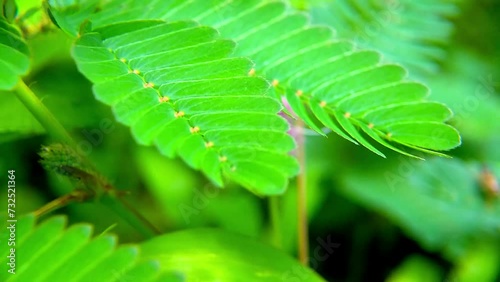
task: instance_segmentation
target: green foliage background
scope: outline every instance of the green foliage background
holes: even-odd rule
[[[386,160],[331,133],[328,139],[312,132],[306,138],[309,221],[310,225],[311,267],[329,281],[365,281],[369,279],[395,281],[499,281],[500,274],[500,198],[486,196],[480,181],[486,166],[497,179],[500,175],[500,127],[499,118],[500,44],[499,5],[493,0],[471,1],[364,1],[290,1],[310,15],[312,22],[329,25],[337,31],[337,36],[355,42],[358,46],[382,53],[384,62],[400,64],[409,71],[410,77],[427,85],[431,92],[430,100],[445,103],[454,113],[450,123],[461,132],[462,146],[448,153],[453,160],[416,153],[427,161],[414,160],[385,148],[378,148]],[[37,95],[85,149],[98,170],[118,188],[131,191],[130,202],[163,231],[169,232],[202,227],[215,227],[270,243],[273,239],[267,198],[258,197],[232,182],[223,189],[216,188],[203,174],[194,170],[182,160],[163,157],[155,148],[138,145],[128,127],[117,122],[110,108],[96,100],[87,79],[78,71],[70,53],[72,40],[59,29],[52,29],[29,37],[27,42],[32,54],[31,70],[25,80]],[[16,169],[17,213],[26,215],[54,198],[73,190],[75,183],[43,170],[37,162],[40,145],[49,143],[41,126],[11,93],[0,92],[0,172]],[[212,251],[227,254],[227,260],[214,265],[188,252],[183,255],[205,266],[197,275],[211,275],[230,267],[230,260],[239,257],[248,265],[257,264],[251,259],[262,255],[260,247],[246,248],[236,239],[202,232],[193,230],[192,234],[174,233],[164,239],[185,243],[164,247],[174,258],[196,242]],[[98,201],[67,206],[56,213],[66,214],[69,224],[91,222],[95,234],[116,233],[120,243],[135,243],[143,241],[138,232]],[[280,199],[280,232],[282,251],[292,255],[296,254],[296,182],[292,179],[286,192]],[[262,264],[286,273],[290,269],[291,277],[300,279],[300,271],[294,272],[294,262],[279,263],[283,258],[278,257]],[[324,258],[313,251],[328,240],[338,243],[338,247]],[[39,2],[35,1],[18,1],[20,15]],[[43,13],[35,12],[25,25],[40,22]],[[56,229],[63,230],[64,220],[52,218]],[[176,282],[162,265],[164,279]],[[147,265],[149,257],[129,259]],[[0,199],[6,199],[6,189],[1,189]],[[154,243],[150,242],[140,247],[146,250]],[[241,249],[241,253],[231,253],[230,248]],[[153,263],[148,272],[158,271]],[[234,268],[233,274],[246,269]]]

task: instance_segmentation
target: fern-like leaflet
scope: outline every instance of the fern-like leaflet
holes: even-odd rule
[[[406,155],[413,156],[398,145],[440,155],[437,151],[448,150],[460,145],[460,136],[455,129],[444,123],[452,114],[445,105],[426,101],[428,89],[421,84],[406,80],[406,70],[400,66],[383,64],[378,52],[358,50],[349,42],[335,39],[330,28],[310,25],[307,17],[290,9],[282,1],[221,1],[154,1],[144,5],[139,0],[107,1],[88,16],[94,27],[91,32],[82,33],[76,45],[74,55],[80,69],[95,85],[94,89],[99,100],[112,105],[118,119],[131,126],[134,135],[141,144],[156,144],[165,155],[172,156],[178,154],[190,165],[201,170],[218,185],[222,184],[221,172],[254,191],[270,194],[282,192],[288,178],[297,172],[297,164],[287,154],[293,147],[293,141],[284,134],[288,126],[274,114],[280,109],[273,95],[265,95],[267,84],[253,75],[263,75],[274,86],[269,93],[286,97],[293,111],[310,127],[321,133],[320,126],[325,126],[346,139],[364,146],[379,155],[385,156],[367,140],[367,136],[384,146]],[[193,20],[216,28],[224,37],[236,40],[237,44],[235,50],[232,42],[216,39],[214,30],[181,20]],[[236,56],[250,57],[255,63],[255,67],[243,58],[226,58],[233,51]],[[75,30],[74,19],[65,19],[66,30]],[[57,14],[56,19],[66,17],[65,12]],[[212,103],[210,108],[202,105],[206,102]],[[169,20],[168,24],[157,19]],[[79,13],[75,18],[83,18]]]
[[[53,217],[35,227],[35,218],[32,214],[18,219],[15,225],[16,230],[15,245],[15,275],[3,270],[0,274],[0,281],[38,281],[42,282],[67,281],[114,281],[119,278],[124,280],[129,279],[136,280],[139,275],[146,281],[163,281],[158,279],[160,266],[152,260],[139,261],[139,255],[138,246],[125,246],[117,248],[117,237],[105,234],[91,240],[93,228],[90,224],[78,224],[66,229],[67,218],[61,216]],[[10,259],[6,256],[10,248],[7,244],[3,244],[0,248],[1,257],[0,262],[4,265],[8,264]],[[6,239],[8,230],[1,230],[0,236]]]
[[[366,135],[384,146],[406,155],[414,156],[394,145],[401,145],[418,150],[441,155],[435,151],[452,149],[461,143],[458,131],[445,123],[451,116],[450,110],[442,104],[425,101],[429,91],[424,85],[407,80],[406,70],[398,65],[388,65],[381,62],[381,57],[377,52],[358,50],[349,42],[335,39],[330,28],[310,25],[307,17],[288,8],[283,2],[254,0],[246,1],[170,1],[152,2],[146,7],[141,7],[138,1],[130,0],[120,4],[125,13],[110,12],[116,3],[113,1],[91,17],[96,25],[112,23],[118,19],[159,18],[170,20],[192,19],[216,28],[225,37],[234,39],[237,43],[236,55],[250,57],[255,63],[256,74],[264,76],[275,85],[275,92],[286,97],[291,107],[306,124],[320,133],[319,127],[311,116],[311,112],[317,120],[344,138],[364,146],[379,155],[385,156],[367,140]]]
[[[445,58],[446,54],[444,49],[453,31],[453,25],[448,19],[458,13],[459,9],[454,1],[442,0],[432,0],[414,1],[410,0],[388,1],[361,0],[357,1],[339,0],[312,4],[310,10],[314,22],[328,24],[337,30],[339,37],[353,40],[364,48],[371,48],[381,51],[386,57],[387,61],[400,63],[409,68],[412,73],[424,78],[436,73],[439,67],[438,63]]]
[[[112,106],[118,120],[131,126],[133,134],[140,144],[155,144],[163,154],[172,157],[178,155],[191,166],[202,170],[215,184],[222,185],[222,173],[258,194],[274,194],[283,192],[287,185],[287,180],[297,172],[297,162],[287,153],[294,148],[293,139],[287,135],[288,123],[278,115],[280,104],[265,94],[269,84],[262,78],[247,76],[253,64],[247,59],[227,56],[234,50],[234,42],[218,38],[216,30],[188,21],[167,23],[159,19],[118,23],[98,28],[80,35],[73,50],[73,55],[81,72],[94,83],[94,91],[98,99]]]

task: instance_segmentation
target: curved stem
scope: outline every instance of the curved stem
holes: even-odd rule
[[[95,196],[93,192],[77,189],[72,192],[66,195],[60,197],[46,204],[34,212],[35,217],[40,217],[51,212],[55,210],[63,207],[73,202],[82,202],[91,198]]]
[[[48,133],[51,137],[72,147],[76,147],[76,144],[64,128],[59,122],[52,114],[43,104],[28,86],[24,82],[21,78],[14,89],[14,92],[18,98],[24,105],[33,115],[42,126],[46,129]]]
[[[20,79],[13,91],[14,91],[19,99],[45,129],[51,137],[60,142],[64,143],[78,153],[76,143],[60,123],[38,98],[28,86]],[[104,178],[89,174],[84,177],[95,177],[95,189],[100,189],[103,191],[94,191],[102,196],[103,201],[108,205],[124,219],[127,221],[147,238],[154,237],[158,232],[152,225],[152,224],[143,217],[134,209],[120,198],[117,190],[104,180]],[[88,199],[89,195],[75,192],[61,197],[49,203],[37,211],[36,213],[40,215],[44,214],[61,207],[73,201]],[[90,161],[82,156],[85,162],[90,163]],[[96,193],[91,194],[95,197]]]

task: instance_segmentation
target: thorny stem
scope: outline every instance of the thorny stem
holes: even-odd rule
[[[298,253],[299,261],[304,265],[308,266],[308,255],[309,251],[308,240],[308,231],[307,208],[307,204],[306,161],[305,147],[304,124],[300,118],[294,121],[294,125],[297,130],[297,134],[296,138],[297,144],[297,157],[300,167],[300,171],[297,177],[297,201],[298,219],[297,217],[298,225]]]
[[[110,184],[105,181],[103,177],[98,177],[99,181],[97,187],[103,191],[90,191],[76,190],[55,200],[50,202],[35,212],[35,215],[39,216],[60,208],[72,202],[83,201],[96,197],[96,194],[101,196],[101,200],[105,203],[147,238],[151,238],[160,233],[148,220],[143,217],[131,206],[122,199],[123,192],[117,190]],[[76,143],[64,128],[27,85],[20,79],[13,91],[14,91],[19,99],[45,129],[52,138],[69,146],[78,153]],[[85,157],[85,162],[90,163]]]

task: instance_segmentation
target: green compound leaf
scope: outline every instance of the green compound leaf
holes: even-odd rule
[[[81,72],[94,83],[94,92],[99,100],[111,106],[118,120],[131,127],[133,135],[140,144],[148,145],[155,144],[162,153],[170,157],[179,156],[192,167],[199,169],[216,184],[222,186],[224,174],[257,194],[280,194],[286,188],[288,179],[297,172],[298,166],[295,160],[288,154],[295,146],[292,138],[285,133],[289,127],[286,121],[277,114],[282,107],[275,99],[267,96],[268,83],[263,79],[247,75],[253,64],[247,59],[227,56],[234,51],[235,42],[220,39],[216,30],[189,21],[169,22],[155,20],[124,22],[98,28],[79,36],[73,50],[73,55]]]
[[[15,224],[15,246],[2,245],[0,249],[2,268],[0,275],[0,280],[8,282],[19,281],[37,281],[41,282],[78,281],[166,281],[157,279],[159,275],[159,264],[154,261],[139,260],[139,250],[137,246],[124,246],[117,248],[116,238],[105,234],[91,240],[92,226],[88,224],[76,224],[66,229],[66,218],[58,216],[51,218],[35,227],[35,217],[30,215],[20,218]],[[11,257],[13,252],[15,255],[15,274],[9,273]],[[3,243],[10,235],[10,230],[5,228],[0,233]],[[11,247],[16,251],[11,252]]]
[[[367,140],[366,135],[381,145],[407,155],[411,155],[394,145],[400,145],[430,153],[443,155],[434,151],[449,150],[462,143],[457,131],[444,123],[452,114],[446,106],[427,102],[428,89],[424,85],[408,80],[406,70],[400,66],[384,64],[378,52],[358,50],[349,42],[336,39],[330,28],[309,25],[307,17],[291,10],[283,2],[254,0],[248,1],[172,1],[152,2],[146,7],[133,0],[107,3],[100,11],[92,16],[93,26],[100,26],[124,19],[138,19],[142,18],[174,20],[193,19],[203,24],[214,27],[226,38],[234,39],[237,43],[235,55],[248,57],[255,62],[255,73],[272,81],[277,94],[286,96],[293,111],[311,128],[319,132],[319,127],[308,115],[308,108],[322,124],[346,139],[362,145],[377,154],[384,155]]]
[[[453,23],[448,19],[458,13],[457,1],[439,0],[432,0],[414,1],[410,0],[388,1],[360,0],[356,1],[338,0],[332,0],[310,5],[310,11],[313,22],[327,24],[334,28],[338,33],[339,37],[353,40],[364,48],[372,48],[383,52],[387,60],[400,63],[409,68],[412,74],[427,77],[435,73],[438,69],[438,63],[446,58],[445,48],[453,31]]]
[[[10,90],[16,85],[20,77],[21,76],[27,73],[30,65],[29,52],[28,47],[21,34],[13,25],[9,24],[3,16],[0,16],[0,70],[1,68],[0,77],[0,90]]]
[[[157,237],[141,245],[141,258],[146,259],[159,259],[163,271],[174,273],[188,281],[196,281],[200,279],[204,281],[307,281],[313,282],[318,281],[325,281],[311,269],[303,266],[298,261],[279,251],[251,239],[218,230],[204,229],[197,229],[172,233]]]
[[[358,50],[349,42],[336,39],[330,28],[309,25],[307,17],[288,8],[283,2],[254,0],[248,1],[173,1],[151,2],[147,5],[135,0],[123,1],[111,1],[102,5],[99,10],[90,16],[94,29],[125,20],[151,19],[178,20],[193,20],[216,28],[223,37],[233,39],[238,43],[234,55],[248,57],[256,63],[250,73],[264,76],[268,81],[273,82],[275,94],[287,97],[291,108],[310,127],[320,133],[320,127],[309,115],[311,111],[319,122],[341,136],[365,147],[379,155],[385,156],[369,141],[369,137],[380,144],[403,154],[410,155],[403,147],[441,155],[438,151],[450,150],[461,144],[460,136],[455,129],[445,124],[452,114],[446,106],[427,102],[428,89],[424,85],[408,80],[406,70],[400,66],[385,64],[378,52]],[[94,68],[95,76],[104,79],[121,74],[124,70],[115,59],[113,70],[109,69]],[[139,81],[126,81],[122,86],[129,88],[139,87]],[[177,121],[170,128],[188,134]],[[197,161],[195,152],[185,158],[192,164]],[[167,154],[172,155],[175,148],[163,145]],[[230,46],[218,46],[218,51],[229,52]],[[210,58],[217,51],[202,49]],[[130,54],[138,55],[142,50],[133,47]],[[176,52],[168,53],[174,61],[176,56],[185,57]],[[420,110],[424,111],[424,118],[414,104],[422,104]],[[228,86],[230,81],[221,81],[220,87]],[[137,59],[137,66],[144,65],[144,59]],[[155,133],[156,129],[149,128],[144,134]],[[161,48],[159,42],[153,40],[156,49]],[[179,35],[178,40],[182,42],[187,37]],[[112,101],[117,92],[108,94]],[[169,91],[175,85],[160,89]],[[201,143],[198,139],[189,141]],[[254,175],[258,170],[251,169]],[[159,56],[152,56],[155,61]],[[220,180],[217,176],[212,179]]]

